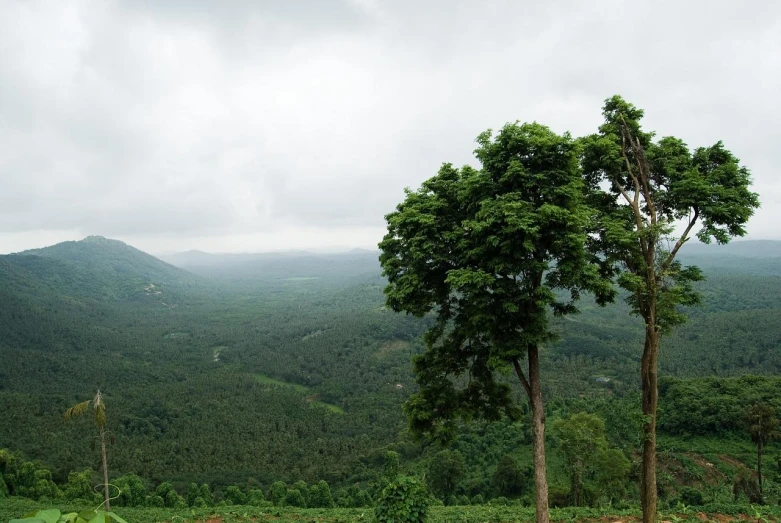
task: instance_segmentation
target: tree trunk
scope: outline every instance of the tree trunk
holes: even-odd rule
[[[101,452],[102,458],[102,462],[104,485],[104,502],[106,511],[110,511],[110,503],[109,488],[107,466],[107,459],[105,439],[105,429],[101,427],[100,432]]]
[[[644,417],[643,429],[644,435],[641,478],[641,503],[643,515],[643,523],[654,523],[656,519],[657,505],[656,462],[656,421],[658,398],[658,373],[657,366],[660,337],[655,327],[654,322],[650,321],[646,327],[646,334],[643,354],[641,362],[642,398],[642,410]]]
[[[760,441],[757,446],[757,463],[758,481],[759,491],[760,503],[764,503],[763,487],[762,478],[762,442]]]
[[[549,523],[548,492],[548,486],[546,472],[545,445],[545,414],[541,391],[541,381],[539,359],[539,348],[531,345],[528,349],[529,371],[529,394],[532,411],[533,427],[533,467],[534,465],[536,523]]]
[[[581,475],[579,471],[581,469],[576,465],[577,468],[573,468],[572,477],[571,479],[572,483],[572,502],[574,506],[578,507],[582,506],[582,499],[583,483]]]

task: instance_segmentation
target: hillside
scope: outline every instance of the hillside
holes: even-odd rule
[[[154,483],[170,479],[180,486],[192,481],[225,485],[249,480],[261,482],[327,479],[332,485],[364,485],[380,476],[384,450],[397,449],[408,467],[420,467],[434,450],[409,441],[400,407],[414,386],[409,358],[424,348],[420,337],[427,322],[386,311],[375,253],[228,255],[192,254],[170,258],[188,269],[177,268],[122,243],[101,238],[90,238],[0,258],[0,408],[7,415],[0,427],[0,447],[13,448],[50,465],[59,481],[71,471],[98,465],[83,434],[89,422],[65,423],[59,414],[101,388],[109,403],[109,419],[118,444],[111,449],[112,475],[135,473]],[[683,378],[714,375],[775,374],[781,371],[781,324],[779,243],[737,242],[728,249],[694,246],[683,261],[701,265],[709,278],[700,285],[704,306],[690,311],[692,320],[663,341],[661,374]],[[623,302],[602,309],[585,299],[581,314],[555,323],[562,339],[544,352],[545,394],[555,412],[586,397],[592,409],[603,401],[631,401],[637,386],[637,362],[642,345],[640,321],[629,316]],[[523,433],[507,424],[493,430],[469,429],[456,448],[469,449],[475,484],[472,495],[490,487],[490,474],[503,453],[512,452],[521,460],[529,453]],[[563,466],[553,450],[552,469],[563,475]],[[606,403],[602,413],[617,412],[614,403]],[[739,451],[750,457],[750,443]]]

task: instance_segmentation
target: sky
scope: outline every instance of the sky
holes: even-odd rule
[[[326,247],[375,247],[385,231],[384,217],[403,199],[405,187],[416,188],[445,162],[477,165],[472,153],[478,133],[514,121],[540,121],[558,132],[593,133],[601,121],[601,106],[605,98],[618,93],[646,111],[645,128],[680,137],[694,148],[723,140],[750,170],[763,205],[748,224],[749,239],[780,239],[781,161],[781,2],[709,0],[627,2],[615,0],[506,1],[408,0],[133,0],[69,1],[3,0],[0,4],[0,254],[96,235],[115,238],[157,255],[193,249],[215,252],[247,252]]]

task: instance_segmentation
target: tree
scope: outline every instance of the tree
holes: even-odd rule
[[[587,479],[593,479],[598,486],[601,493],[608,496],[615,490],[616,484],[620,485],[625,480],[630,468],[630,461],[618,449],[610,449],[605,436],[605,422],[594,414],[582,412],[566,418],[561,418],[552,423],[552,431],[555,435],[559,446],[565,456],[571,479],[570,499],[573,505],[582,506],[586,504],[585,485]]]
[[[523,494],[526,486],[527,479],[517,462],[511,455],[505,455],[499,462],[493,475],[491,482],[492,486],[498,495],[509,498],[515,498]]]
[[[643,131],[640,124],[644,112],[616,95],[606,101],[603,110],[605,120],[598,133],[583,139],[583,167],[587,182],[592,189],[591,203],[601,209],[601,231],[593,245],[599,248],[607,271],[614,267],[620,270],[618,282],[629,294],[628,300],[633,313],[642,317],[646,327],[641,366],[642,410],[645,417],[641,483],[641,499],[644,523],[652,523],[656,516],[657,499],[656,478],[656,418],[658,398],[657,381],[657,362],[661,335],[686,319],[679,306],[699,303],[691,284],[703,278],[697,267],[684,267],[676,259],[679,250],[690,238],[696,225],[701,226],[696,235],[703,242],[727,243],[732,237],[745,235],[744,226],[759,204],[757,195],[749,190],[750,180],[749,171],[720,143],[692,151],[678,138],[666,137],[654,142],[654,134]]]
[[[318,482],[312,485],[309,489],[308,503],[307,506],[311,508],[330,508],[334,507],[334,502],[331,493],[329,484],[324,480],[319,480]]]
[[[246,494],[236,485],[232,485],[227,487],[225,494],[225,500],[229,502],[229,504],[234,505],[242,505],[246,504],[247,498]]]
[[[457,488],[465,473],[465,468],[463,455],[459,451],[446,450],[442,450],[435,455],[428,464],[427,474],[426,479],[433,493],[448,504],[454,495]]]
[[[117,505],[129,507],[143,506],[146,502],[147,492],[146,486],[142,478],[134,474],[127,474],[116,479],[115,484],[120,491],[115,501]]]
[[[64,414],[65,419],[70,419],[77,416],[80,416],[88,412],[90,408],[93,410],[93,416],[94,422],[99,431],[99,438],[101,449],[101,456],[104,490],[104,503],[106,512],[110,512],[110,500],[108,476],[107,465],[106,442],[106,409],[104,399],[99,389],[93,399],[78,404],[66,410]]]
[[[287,492],[287,486],[282,481],[276,481],[270,485],[267,497],[267,499],[277,506],[281,506]]]
[[[763,496],[762,467],[762,462],[763,448],[771,441],[780,437],[779,424],[775,409],[770,405],[763,403],[755,403],[746,409],[745,413],[748,430],[753,443],[757,446],[757,471],[759,492],[760,500]]]
[[[417,191],[406,190],[406,199],[387,217],[388,231],[380,245],[387,306],[397,312],[403,311],[420,317],[433,312],[433,326],[425,333],[426,352],[413,360],[419,391],[404,404],[412,430],[419,435],[449,439],[457,420],[519,418],[519,408],[503,375],[513,368],[532,407],[537,522],[548,523],[548,488],[546,476],[544,435],[545,421],[539,360],[541,346],[555,339],[548,322],[549,310],[557,314],[576,313],[575,303],[582,291],[594,291],[600,304],[611,299],[613,291],[586,250],[587,230],[594,215],[584,203],[584,184],[578,165],[578,146],[568,134],[560,135],[537,123],[507,124],[494,139],[489,130],[478,137],[477,159],[483,164],[480,170],[446,164]],[[528,363],[528,379],[520,363],[524,357]],[[565,298],[558,297],[554,290],[566,290]]]

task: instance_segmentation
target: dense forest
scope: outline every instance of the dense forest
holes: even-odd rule
[[[464,426],[447,449],[411,438],[400,406],[415,388],[409,359],[422,351],[427,320],[394,314],[384,307],[383,284],[376,252],[362,251],[328,255],[299,252],[257,255],[213,255],[191,252],[167,258],[176,267],[115,240],[94,237],[0,257],[0,450],[0,493],[38,498],[89,496],[100,464],[100,453],[90,449],[95,429],[87,419],[65,421],[61,413],[101,390],[106,398],[108,425],[114,444],[108,449],[111,481],[126,487],[118,504],[266,503],[317,506],[360,506],[370,504],[389,469],[400,468],[425,475],[432,492],[445,503],[530,502],[530,437],[527,421]],[[755,465],[756,449],[745,427],[745,408],[757,402],[781,408],[781,329],[781,242],[743,242],[722,246],[689,245],[682,262],[702,267],[707,279],[698,284],[704,304],[687,312],[691,320],[663,341],[660,365],[660,490],[666,503],[699,504],[752,493],[749,488],[735,490],[737,478]],[[620,503],[637,497],[629,478],[636,476],[639,439],[638,359],[643,332],[622,301],[604,308],[586,300],[579,315],[555,320],[559,340],[543,350],[544,393],[551,430],[550,471],[552,505]],[[767,493],[778,503],[777,479],[781,457],[772,442],[766,453]],[[575,463],[579,448],[569,435],[580,426],[590,427],[593,462]]]

